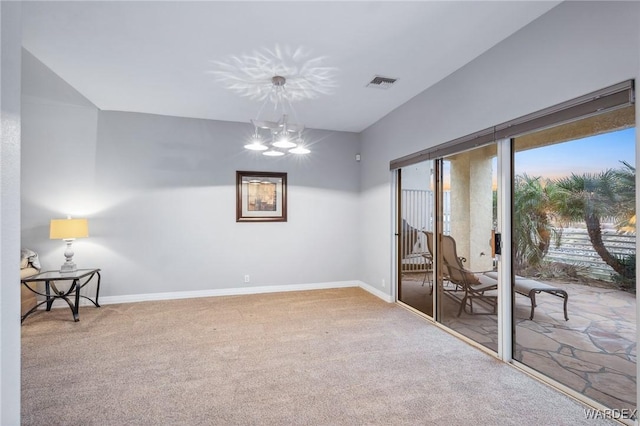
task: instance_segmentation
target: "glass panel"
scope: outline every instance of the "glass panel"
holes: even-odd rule
[[[556,127],[514,139],[514,213],[513,217],[514,257],[514,358],[539,372],[612,409],[633,410],[636,406],[635,193],[635,130],[633,126],[634,111],[630,108]]]
[[[433,317],[432,266],[432,258],[427,246],[426,232],[432,231],[434,216],[433,190],[431,185],[432,161],[428,161],[406,167],[401,170],[401,200],[400,247],[399,266],[400,274],[398,288],[398,297],[400,301],[428,315]]]
[[[496,226],[497,144],[492,144],[446,157],[442,161],[442,176],[440,188],[442,200],[442,235],[435,250],[442,255],[442,279],[438,284],[439,322],[494,351],[498,349],[497,300],[497,274],[492,275],[495,262],[492,247],[492,236]]]

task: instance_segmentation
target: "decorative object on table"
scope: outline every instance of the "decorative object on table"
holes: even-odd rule
[[[38,255],[35,251],[23,248],[20,253],[21,254],[20,271],[20,279],[23,280],[23,279],[37,274],[40,272],[41,266]],[[21,315],[24,315],[32,309],[37,303],[36,294],[23,285],[21,287]],[[36,283],[29,283],[35,288]]]
[[[34,268],[39,271],[41,268],[41,266],[38,255],[36,252],[29,249],[24,249],[24,247],[21,251],[21,269]]]
[[[274,49],[264,49],[239,56],[231,56],[225,61],[215,61],[218,69],[212,72],[225,87],[243,96],[263,102],[255,119],[250,120],[253,126],[253,134],[249,142],[243,146],[248,150],[262,151],[263,155],[276,157],[285,155],[286,152],[294,154],[307,154],[311,152],[303,138],[304,125],[299,123],[292,102],[316,98],[320,95],[330,94],[336,86],[334,78],[338,68],[322,66],[325,57],[310,58],[310,50],[300,47],[293,49],[276,45]],[[268,112],[263,113],[268,102],[274,104],[270,117]]]
[[[264,172],[236,171],[236,222],[287,222],[287,174],[276,172]]]
[[[88,224],[87,219],[72,219],[69,217],[66,219],[52,219],[50,223],[50,239],[63,239],[66,243],[66,249],[64,254],[66,259],[65,263],[60,267],[60,272],[75,272],[77,269],[76,265],[73,261],[73,257],[74,253],[72,249],[72,244],[75,239],[88,237]]]

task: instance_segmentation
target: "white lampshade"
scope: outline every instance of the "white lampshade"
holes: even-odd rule
[[[243,146],[245,147],[244,148],[251,150],[258,151],[263,151],[268,149],[268,147],[263,144],[256,142],[254,142]]]
[[[287,134],[283,134],[278,137],[278,138],[272,145],[279,148],[292,148],[296,147],[296,143],[292,142]]]
[[[300,145],[288,151],[291,153],[296,154],[307,154],[311,152],[310,150]]]
[[[245,148],[250,150],[259,151],[267,150],[268,148],[263,142],[262,138],[257,134],[257,130],[256,128],[256,133],[251,139],[248,144],[244,145]]]

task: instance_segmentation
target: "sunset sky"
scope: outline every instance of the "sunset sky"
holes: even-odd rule
[[[615,169],[623,165],[619,162],[623,160],[635,167],[635,128],[623,130],[590,137],[521,152],[515,153],[515,174],[527,174],[532,177],[541,176],[552,178],[567,176],[573,173],[579,174],[588,173],[598,173],[607,169]]]

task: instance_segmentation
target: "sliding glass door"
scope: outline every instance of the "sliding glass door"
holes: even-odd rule
[[[435,242],[439,271],[437,283],[438,321],[453,330],[494,351],[498,349],[497,305],[498,301],[498,275],[494,273],[496,261],[492,238],[497,226],[497,176],[496,172],[497,158],[497,145],[493,143],[478,148],[449,155],[439,160],[441,173],[438,188],[441,211],[438,216],[441,220],[437,227]]]
[[[409,166],[398,171],[400,184],[399,189],[399,220],[398,227],[399,231],[398,270],[398,300],[411,307],[431,317],[433,316],[433,279],[432,256],[427,245],[427,235],[433,230],[434,216],[434,193],[432,183],[432,161],[427,161]]]
[[[514,359],[577,392],[613,409],[633,411],[636,405],[636,305],[635,152],[634,107],[629,107],[521,136],[513,139],[514,161],[513,263],[514,267]]]
[[[495,272],[496,261],[492,238],[496,228],[497,195],[496,144],[492,143],[479,148],[457,153],[432,161],[422,162],[400,169],[398,173],[398,300],[493,351],[497,351],[498,339],[497,324],[498,278]]]

